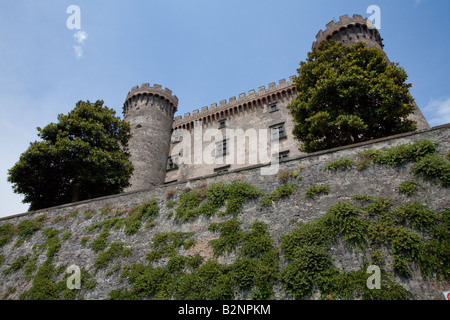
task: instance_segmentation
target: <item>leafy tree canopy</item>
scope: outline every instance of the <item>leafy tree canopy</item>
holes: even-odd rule
[[[25,195],[23,203],[30,203],[30,210],[34,210],[81,200],[119,193],[128,185],[133,169],[127,148],[128,141],[131,136],[129,124],[115,116],[115,111],[103,105],[103,101],[99,100],[94,103],[79,101],[74,109],[66,115],[59,114],[57,123],[50,123],[42,129],[37,127],[38,135],[42,140],[30,143],[29,148],[21,155],[19,160],[8,172],[8,181],[13,184],[14,192]]]
[[[308,53],[307,62],[301,62],[295,82],[298,96],[287,106],[295,122],[293,134],[303,144],[300,150],[306,152],[313,152],[415,130],[416,126],[415,122],[406,118],[414,111],[414,101],[409,92],[410,84],[405,83],[407,76],[406,72],[397,64],[388,62],[381,50],[374,48],[367,48],[363,42],[359,42],[351,46],[347,46],[340,42],[330,40],[322,43],[319,48]]]

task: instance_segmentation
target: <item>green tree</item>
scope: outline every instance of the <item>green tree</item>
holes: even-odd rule
[[[414,101],[409,92],[410,84],[405,83],[407,76],[406,72],[397,64],[388,62],[383,52],[375,48],[367,48],[363,42],[359,42],[351,46],[347,46],[340,42],[332,40],[321,43],[319,48],[308,53],[307,62],[301,62],[295,82],[298,96],[287,106],[295,122],[293,134],[303,144],[300,151],[312,152],[369,140],[400,133],[416,130],[416,123],[406,118],[414,111]]]
[[[115,116],[115,111],[103,105],[103,101],[99,100],[94,103],[79,101],[74,109],[66,115],[59,114],[57,123],[50,123],[42,129],[37,127],[38,135],[42,140],[30,143],[29,148],[21,155],[19,160],[8,172],[8,181],[13,184],[14,192],[25,195],[23,203],[30,203],[30,211],[66,203],[119,193],[128,186],[133,167],[130,161],[127,147],[128,141],[131,136],[129,124]]]

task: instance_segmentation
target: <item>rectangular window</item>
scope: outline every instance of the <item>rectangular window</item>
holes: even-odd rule
[[[228,172],[230,167],[230,165],[225,165],[227,166],[222,166],[214,169],[214,173],[221,173]]]
[[[218,121],[219,123],[219,129],[227,127],[226,126],[226,119],[222,119]]]
[[[177,155],[173,156],[169,156],[168,159],[167,167],[167,171],[174,170],[178,169],[179,156]]]
[[[284,127],[284,123],[283,123],[275,125],[271,126],[270,125],[271,133],[271,138],[272,140],[285,138],[287,137],[286,132]]]
[[[269,105],[270,112],[278,111],[277,104],[275,103],[273,103]]]
[[[289,150],[285,151],[279,152],[278,157],[280,161],[287,159],[289,154]]]
[[[216,145],[216,157],[224,156],[228,154],[229,152],[228,153],[227,140],[229,139],[225,139],[220,142],[217,142]]]
[[[178,132],[174,132],[171,137],[171,141],[173,145],[174,144],[181,142],[179,141],[182,141],[182,135]]]

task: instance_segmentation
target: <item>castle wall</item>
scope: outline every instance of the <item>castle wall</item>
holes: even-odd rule
[[[250,90],[248,95],[242,93],[239,98],[231,97],[228,102],[223,99],[219,105],[215,104],[202,108],[201,112],[196,110],[183,116],[177,116],[174,121],[169,156],[180,155],[185,157],[187,149],[188,157],[181,160],[179,166],[167,167],[165,182],[182,181],[211,174],[218,170],[232,170],[258,164],[267,163],[274,149],[271,138],[271,128],[276,125],[283,125],[283,129],[286,136],[279,139],[278,152],[286,158],[293,158],[305,153],[299,152],[299,141],[295,139],[292,133],[295,124],[292,117],[289,113],[287,106],[296,96],[294,76],[290,76],[290,81],[280,80],[278,85],[271,83],[268,88],[260,87],[258,91]],[[207,131],[213,129],[221,130],[221,139],[227,139],[227,130],[231,130],[234,134],[227,143],[229,157],[215,157],[217,150],[216,143],[219,139],[205,135]],[[417,130],[425,130],[430,128],[428,123],[418,107],[416,105],[416,111],[407,118],[417,122]],[[211,154],[214,159],[213,164],[205,161],[205,153]],[[243,162],[239,157],[239,148],[244,150],[246,156]],[[261,141],[268,141],[265,145],[267,152],[259,145]],[[185,134],[190,143],[183,141],[181,132]],[[249,133],[245,138],[245,144],[243,143],[242,132]],[[221,128],[220,120],[225,119],[225,126]],[[256,139],[250,138],[252,132],[256,133]],[[259,130],[266,130],[267,134],[263,135],[264,131]],[[275,111],[270,107],[275,105]],[[185,150],[183,146],[189,146]]]
[[[283,125],[285,137],[280,138],[278,148],[280,152],[288,152],[288,157],[294,157],[302,154],[298,150],[298,142],[293,138],[292,131],[294,127],[294,123],[286,107],[296,94],[293,84],[293,76],[289,82],[281,80],[278,85],[270,84],[268,89],[261,87],[257,93],[253,90],[248,95],[242,94],[238,100],[230,98],[229,102],[222,101],[219,107],[213,104],[209,110],[206,106],[200,113],[187,114],[184,118],[179,117],[175,119],[172,141],[174,141],[182,129],[190,140],[190,156],[174,170],[169,169],[166,175],[166,182],[177,180],[181,181],[214,173],[215,170],[225,167],[229,170],[246,167],[252,165],[270,162],[273,142],[272,143],[271,128],[276,125]],[[216,157],[216,143],[227,138],[227,156],[221,157]],[[177,143],[172,142],[170,155],[177,152],[187,143],[182,141]],[[209,139],[208,131],[213,133],[216,129],[220,131],[221,136]],[[208,164],[204,157],[207,153],[212,155],[214,163]],[[220,120],[225,120],[225,126],[221,128]],[[247,135],[243,138],[243,133]],[[245,153],[244,157],[240,156]]]
[[[48,239],[45,230],[52,229],[59,231],[58,238],[61,245],[54,253],[53,263],[56,268],[60,267],[64,270],[70,265],[76,265],[86,270],[96,282],[95,287],[87,289],[83,284],[77,295],[86,299],[105,299],[112,290],[130,287],[129,282],[121,280],[121,273],[127,265],[142,263],[147,264],[146,255],[152,252],[152,238],[162,232],[193,232],[194,246],[188,249],[177,248],[179,254],[187,256],[198,253],[206,259],[215,259],[222,264],[230,264],[237,258],[233,252],[215,258],[209,241],[217,238],[218,234],[207,229],[211,223],[226,221],[232,217],[216,215],[210,218],[201,216],[191,221],[182,222],[176,220],[172,209],[167,207],[168,201],[179,201],[181,193],[219,181],[227,183],[235,181],[247,182],[266,193],[273,192],[280,184],[277,174],[265,176],[261,175],[261,166],[255,166],[244,170],[237,170],[221,174],[212,174],[203,178],[154,187],[146,190],[132,192],[55,207],[0,219],[0,231],[9,223],[16,231],[20,223],[44,216],[43,225],[32,233],[22,241],[19,232],[12,233],[10,240],[3,238],[0,250],[0,299],[18,299],[21,294],[33,287],[33,281],[41,272],[41,268],[48,259],[49,245],[44,245]],[[324,215],[330,206],[340,201],[349,200],[356,194],[394,198],[403,203],[418,201],[437,213],[449,206],[450,189],[440,187],[435,183],[419,180],[422,187],[414,196],[407,196],[398,192],[398,184],[413,178],[409,163],[396,168],[387,166],[373,165],[362,171],[354,169],[338,172],[323,171],[324,165],[330,161],[346,157],[356,160],[359,152],[368,149],[377,149],[427,139],[438,142],[438,152],[444,156],[450,148],[450,124],[421,132],[408,133],[359,144],[292,158],[281,163],[281,169],[292,171],[302,166],[302,180],[290,180],[299,187],[290,197],[279,200],[270,207],[261,208],[257,200],[247,200],[237,218],[245,230],[255,221],[265,222],[276,247],[282,257],[279,237],[295,229],[295,223],[311,221]],[[131,235],[125,234],[123,226],[110,227],[106,242],[106,248],[96,253],[92,248],[92,241],[100,235],[102,227],[92,228],[96,223],[106,222],[108,218],[126,219],[135,205],[153,197],[161,210],[151,226],[142,226],[136,234]],[[450,284],[423,279],[416,267],[412,272],[412,277],[408,279],[395,277],[395,281],[411,292],[415,299],[443,299],[442,290],[448,290]],[[331,252],[335,266],[341,270],[359,270],[365,258],[370,257],[370,252],[353,249],[338,241],[332,245]],[[106,267],[96,270],[96,259],[109,248],[112,242],[121,242],[132,251],[130,255],[114,257]],[[315,199],[305,198],[305,191],[312,186],[329,184],[330,192]],[[292,299],[278,282],[274,287],[276,299]],[[29,261],[11,272],[11,268],[18,259],[27,255]],[[53,275],[57,281],[64,281],[64,271]],[[164,266],[168,258],[161,258],[153,266]],[[307,298],[318,299],[319,295],[315,294]],[[36,268],[30,268],[33,260]],[[283,259],[278,267],[283,268]]]

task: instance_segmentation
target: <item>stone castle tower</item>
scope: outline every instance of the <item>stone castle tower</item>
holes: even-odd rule
[[[384,46],[379,32],[369,20],[355,14],[351,19],[348,15],[341,16],[339,22],[331,21],[326,25],[326,30],[324,31],[320,30],[317,34],[316,39],[312,46],[313,49],[317,48],[322,41],[332,39],[336,41],[340,41],[347,45],[351,45],[361,41],[371,48],[376,48],[383,50]]]
[[[277,86],[273,81],[268,87],[262,86],[255,90],[239,94],[238,98],[234,97],[204,107],[174,118],[179,99],[168,89],[156,84],[152,87],[147,84],[135,87],[128,93],[124,105],[124,119],[130,123],[133,136],[128,144],[135,169],[128,192],[166,183],[213,175],[226,171],[241,170],[255,164],[266,163],[260,158],[257,163],[249,163],[249,141],[246,147],[246,163],[231,162],[218,165],[201,163],[177,164],[171,156],[173,147],[180,142],[178,135],[179,131],[188,131],[191,135],[200,126],[202,130],[212,128],[221,129],[224,133],[226,129],[254,129],[258,130],[265,129],[273,134],[274,130],[279,132],[280,139],[279,160],[301,156],[298,143],[291,134],[294,124],[286,106],[296,97],[295,77],[291,76],[288,81],[280,80]],[[340,17],[339,22],[331,21],[326,26],[326,30],[318,32],[311,48],[316,49],[321,42],[331,39],[350,45],[362,40],[369,47],[383,50],[384,46],[379,32],[370,21],[358,15]],[[416,105],[416,112],[408,117],[417,122],[417,130],[429,129],[429,125]],[[233,141],[223,140],[217,145],[216,154],[224,155],[229,153],[231,148],[237,148]],[[194,145],[196,141],[192,138],[191,144]],[[204,144],[201,150],[205,151]],[[192,149],[192,160],[194,155]]]
[[[163,184],[165,180],[165,171],[169,149],[174,115],[177,109],[178,99],[167,87],[163,90],[161,85],[156,84],[152,87],[148,84],[144,84],[140,87],[135,87],[128,93],[123,107],[124,119],[130,124],[132,136],[129,142],[129,148],[131,156],[131,160],[134,166],[134,173],[131,179],[131,186],[127,191],[133,191],[157,185]]]

